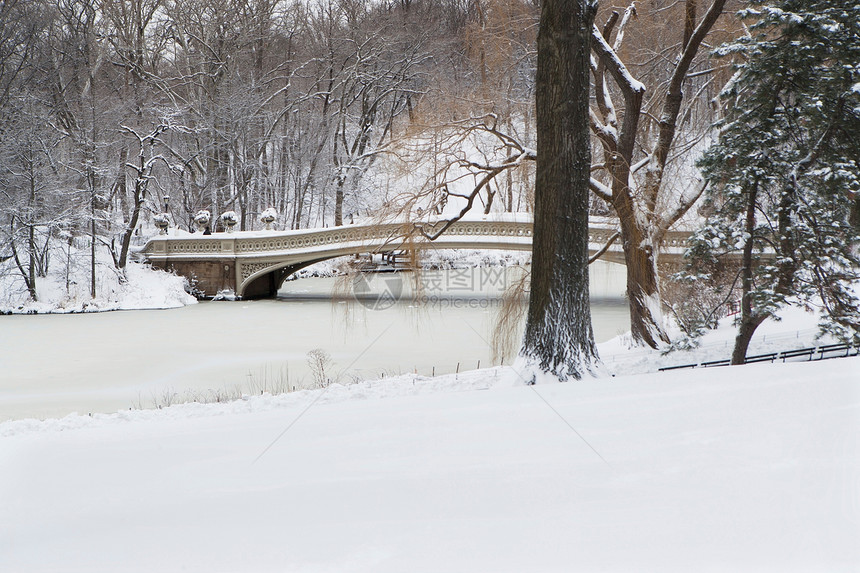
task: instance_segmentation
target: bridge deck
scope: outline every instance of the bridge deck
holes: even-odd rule
[[[321,229],[219,233],[211,235],[155,236],[140,250],[144,257],[156,267],[170,268],[196,282],[198,289],[211,296],[224,289],[231,289],[239,296],[271,296],[288,275],[313,263],[341,256],[372,252],[383,252],[415,248],[531,250],[532,220],[520,214],[514,217],[472,221],[458,221],[433,242],[420,238],[408,238],[410,225],[397,223],[354,225]],[[590,227],[589,248],[592,255],[601,249],[617,230],[606,219],[594,219]],[[679,260],[683,254],[689,232],[670,232],[661,250],[661,260]],[[600,257],[611,262],[624,263],[623,251],[618,240]]]

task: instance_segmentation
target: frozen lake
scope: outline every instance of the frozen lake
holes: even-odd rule
[[[306,355],[313,349],[322,348],[333,359],[325,374],[345,380],[413,372],[428,376],[489,366],[502,360],[494,358],[490,343],[499,312],[501,290],[513,280],[517,269],[475,269],[423,272],[418,302],[412,292],[410,273],[378,273],[359,283],[330,278],[302,279],[286,283],[277,299],[233,302],[206,302],[178,309],[66,315],[0,316],[0,421],[26,417],[58,417],[73,412],[110,412],[131,407],[150,407],[175,395],[241,389],[244,393],[258,392],[262,384],[301,387],[311,381]],[[601,342],[629,329],[627,305],[623,298],[624,267],[602,262],[592,270],[593,321],[596,339]],[[343,295],[344,301],[331,302],[332,293]],[[362,295],[357,303],[353,292]]]

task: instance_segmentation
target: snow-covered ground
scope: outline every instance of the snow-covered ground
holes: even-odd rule
[[[127,280],[123,282],[107,258],[107,254],[102,253],[102,259],[97,267],[97,287],[95,300],[90,297],[89,267],[83,264],[70,267],[68,277],[63,266],[58,263],[52,265],[47,276],[36,278],[38,302],[30,300],[24,281],[10,260],[0,264],[0,314],[95,312],[113,310],[154,309],[175,308],[195,303],[196,299],[184,291],[186,282],[184,278],[134,262],[129,262],[126,268]]]
[[[706,332],[698,342],[699,346],[689,350],[676,350],[664,355],[649,349],[631,348],[629,334],[620,336],[600,346],[600,353],[603,361],[611,373],[655,372],[662,367],[693,364],[730,358],[737,332],[731,316],[720,320],[720,327]],[[816,315],[799,307],[785,307],[779,313],[779,320],[767,319],[757,330],[751,342],[747,356],[751,356],[812,347],[839,342],[832,337],[820,335]],[[667,328],[673,340],[683,335],[676,325],[667,323]]]
[[[0,423],[0,571],[365,571],[369,572],[640,571],[858,571],[860,561],[860,357],[812,363],[769,364],[627,375],[563,384],[524,387],[513,370],[504,367],[432,378],[412,375],[320,390],[250,397],[230,404],[199,404],[43,421],[25,420]],[[628,361],[628,371],[653,369],[665,359],[653,354]],[[811,326],[808,319],[779,323],[786,337],[790,326]],[[605,356],[624,345],[615,340],[601,347]]]

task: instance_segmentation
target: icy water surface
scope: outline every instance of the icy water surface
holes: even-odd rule
[[[409,273],[378,273],[361,283],[321,277],[287,282],[276,300],[207,302],[179,309],[147,311],[124,311],[93,314],[0,316],[0,421],[28,417],[57,417],[73,412],[110,412],[131,407],[149,407],[195,393],[210,394],[240,388],[244,393],[258,392],[263,387],[301,387],[312,382],[306,354],[320,347],[332,358],[325,375],[343,381],[412,372],[427,376],[494,365],[490,342],[499,310],[499,291],[512,280],[510,273],[501,275],[480,268],[428,273],[423,274],[418,299],[414,297]],[[629,314],[623,297],[623,267],[608,265],[592,271],[593,321],[597,341],[604,341],[628,329]],[[343,295],[344,301],[331,302],[332,293]]]

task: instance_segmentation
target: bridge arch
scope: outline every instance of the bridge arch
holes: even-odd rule
[[[266,298],[275,296],[278,291],[289,276],[307,267],[320,262],[354,254],[360,254],[368,251],[362,250],[354,253],[338,254],[327,256],[321,258],[292,263],[288,262],[279,262],[260,268],[251,274],[241,282],[236,290],[236,294],[245,298]]]
[[[266,298],[274,296],[289,276],[308,266],[328,259],[328,258],[292,264],[286,263],[278,263],[264,268],[255,272],[242,282],[236,290],[237,295],[246,298]]]

